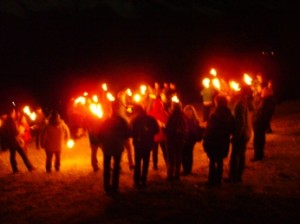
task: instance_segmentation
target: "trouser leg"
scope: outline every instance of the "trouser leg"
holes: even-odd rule
[[[121,155],[116,155],[118,156],[113,156],[114,160],[113,176],[112,181],[112,187],[114,191],[118,191],[119,187],[119,181],[120,171],[120,167]]]

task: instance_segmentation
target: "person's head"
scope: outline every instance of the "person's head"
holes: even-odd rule
[[[119,114],[121,111],[121,106],[122,106],[120,101],[118,100],[114,100],[116,101],[111,102],[111,110],[112,114]]]
[[[146,114],[146,112],[144,108],[140,105],[135,105],[133,109],[134,114],[138,115],[136,116]]]
[[[182,111],[182,104],[179,102],[172,102],[171,109],[172,112],[177,112]]]
[[[194,107],[195,106],[193,106],[189,104],[185,106],[183,110],[185,114],[187,117],[187,118],[192,119],[198,119],[197,113]]]
[[[55,123],[59,121],[60,117],[60,115],[58,111],[54,110],[52,110],[51,112],[50,110],[49,119],[49,123]]]
[[[228,103],[228,101],[226,97],[222,95],[217,95],[214,100],[217,108],[227,107]]]

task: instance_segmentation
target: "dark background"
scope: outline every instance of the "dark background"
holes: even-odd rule
[[[47,0],[43,1],[3,0],[0,3],[0,71],[1,75],[0,82],[2,102],[12,99],[18,101],[29,101],[49,107],[54,107],[68,99],[71,95],[92,86],[97,87],[102,82],[107,82],[116,90],[136,82],[175,82],[182,94],[184,102],[200,100],[201,79],[208,74],[210,67],[216,67],[223,78],[233,77],[239,79],[245,71],[251,74],[262,73],[265,79],[273,79],[278,101],[299,98],[298,81],[299,28],[297,7],[286,1],[243,1],[225,0],[221,1],[139,0],[119,0],[103,1],[89,0],[65,1]]]

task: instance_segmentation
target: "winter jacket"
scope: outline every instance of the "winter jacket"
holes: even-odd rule
[[[112,116],[103,121],[100,128],[99,137],[100,143],[102,147],[104,154],[109,155],[120,155],[123,151],[125,142],[130,136],[130,129],[129,125],[125,119],[121,116],[116,114],[113,114]]]
[[[68,127],[65,122],[61,119],[59,119],[55,122],[51,122],[47,124],[42,133],[41,140],[41,144],[43,148],[47,151],[54,152],[58,152],[62,151],[63,148],[65,148],[67,140],[70,138],[70,132]]]
[[[135,149],[139,148],[146,149],[152,149],[154,144],[154,137],[159,131],[159,127],[157,122],[156,119],[151,116],[150,116],[145,113],[146,114],[143,114],[139,115],[132,120],[131,125],[132,132],[133,142]]]
[[[161,100],[157,99],[155,100],[154,100],[151,108],[148,113],[148,114],[152,116],[157,120],[159,127],[160,128],[158,133],[155,136],[155,142],[160,142],[165,141],[166,137],[165,136],[164,129],[167,121],[169,117],[169,114],[165,111],[163,102]]]
[[[227,157],[229,150],[230,142],[230,138],[234,131],[234,120],[233,116],[230,111],[227,107],[217,107],[216,111],[211,115],[208,121],[207,126],[205,130],[203,142],[203,147],[209,158],[223,158]]]

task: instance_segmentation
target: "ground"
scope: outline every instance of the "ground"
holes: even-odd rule
[[[38,170],[29,173],[17,155],[20,173],[12,174],[9,162],[9,152],[5,151],[0,153],[0,223],[162,223],[218,223],[222,222],[241,223],[298,223],[300,210],[300,165],[299,161],[300,153],[299,149],[300,141],[300,102],[286,102],[277,106],[277,110],[272,123],[274,134],[267,134],[266,153],[265,161],[258,162],[249,162],[253,155],[253,149],[250,141],[248,145],[246,167],[242,183],[234,184],[223,183],[220,187],[206,187],[208,168],[208,160],[203,150],[201,143],[197,143],[194,150],[194,160],[193,175],[186,177],[182,177],[180,182],[167,182],[166,177],[166,171],[160,154],[158,171],[154,171],[151,163],[149,173],[149,185],[147,189],[138,190],[133,187],[133,173],[129,168],[125,152],[122,162],[122,172],[120,182],[120,194],[114,197],[106,196],[103,190],[102,175],[102,167],[98,173],[94,173],[90,164],[90,150],[86,136],[78,140],[73,150],[64,150],[63,154],[61,172],[45,173],[45,154],[43,150],[37,150],[32,143],[28,150],[28,155]],[[228,157],[224,166],[224,177],[228,176]],[[102,155],[100,150],[98,154],[100,165],[102,165]]]

